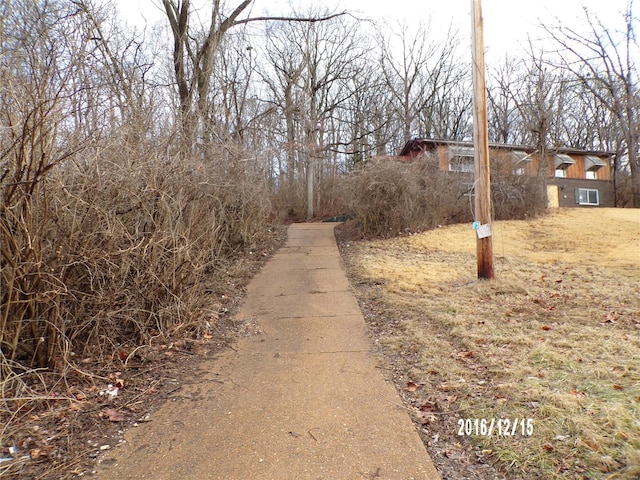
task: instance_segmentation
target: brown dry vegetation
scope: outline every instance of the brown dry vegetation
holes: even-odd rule
[[[414,161],[408,162],[389,160],[372,160],[344,178],[341,183],[342,197],[346,211],[354,217],[356,226],[362,235],[392,236],[407,231],[421,231],[437,226],[472,221],[473,201],[470,192],[473,182],[472,175],[441,171],[435,158],[427,155]],[[516,219],[534,216],[545,210],[546,200],[543,183],[536,177],[495,174],[492,178],[492,199],[495,217],[499,219]]]
[[[128,143],[125,138],[55,166],[46,177],[33,181],[33,196],[16,189],[14,195],[6,194],[12,183],[3,183],[5,195],[0,210],[1,273],[0,278],[0,477],[14,473],[19,479],[24,468],[40,462],[42,478],[62,478],[70,465],[86,456],[85,446],[77,444],[85,429],[102,430],[96,424],[104,421],[104,409],[121,407],[129,415],[138,415],[127,402],[150,398],[141,392],[166,379],[155,377],[171,344],[182,344],[181,351],[211,340],[225,343],[227,317],[246,278],[280,240],[282,228],[271,225],[268,191],[259,171],[249,160],[238,161],[241,152],[220,148],[193,159],[170,158],[170,143]],[[108,384],[126,386],[120,397],[113,402],[103,393]]]
[[[100,26],[109,13],[86,2],[33,2],[21,0],[0,7],[2,59],[0,63],[0,357],[0,477],[5,478],[64,478],[96,448],[86,437],[140,414],[166,383],[165,361],[204,343],[225,344],[227,315],[255,263],[257,250],[266,254],[277,238],[278,227],[272,227],[271,191],[263,162],[237,141],[196,142],[179,115],[174,117],[159,91],[144,80],[153,63],[137,40],[120,42],[114,24],[113,41],[106,39]],[[116,396],[106,394],[109,383],[121,392]]]
[[[444,478],[602,478],[635,479],[640,477],[640,218],[639,210],[603,209],[559,210],[536,220],[495,222],[494,228],[497,280],[490,282],[476,280],[475,241],[470,225],[457,225],[396,239],[342,243],[342,247],[364,311],[379,346],[388,355],[393,376]],[[533,419],[533,435],[457,436],[459,419]]]
[[[246,158],[241,148],[231,145],[213,147],[187,158],[178,158],[172,136],[146,140],[124,131],[122,136],[95,143],[68,156],[53,149],[50,156],[37,154],[25,133],[7,152],[5,165],[12,170],[0,182],[0,450],[0,476],[8,478],[65,478],[96,449],[86,444],[86,436],[99,437],[111,420],[104,412],[115,408],[125,419],[135,419],[167,382],[159,373],[174,352],[188,352],[202,343],[226,344],[228,313],[240,294],[243,282],[280,239],[281,228],[272,224],[268,187],[255,159]],[[121,394],[112,400],[105,392],[108,384],[119,386]]]

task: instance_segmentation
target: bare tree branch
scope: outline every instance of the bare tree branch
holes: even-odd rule
[[[338,13],[329,15],[322,17],[309,17],[305,18],[301,17],[274,16],[254,17],[235,21],[234,25],[246,24],[251,22],[264,21],[278,21],[289,22],[314,23],[331,20],[340,16],[351,15],[346,11]]]

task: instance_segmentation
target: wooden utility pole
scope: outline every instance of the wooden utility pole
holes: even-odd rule
[[[477,257],[478,279],[491,279],[495,277],[494,270],[493,247],[491,227],[490,155],[489,157],[488,124],[485,72],[483,24],[481,0],[471,0],[472,40],[472,71],[474,94],[474,136],[475,158],[475,220],[481,225],[477,230]]]

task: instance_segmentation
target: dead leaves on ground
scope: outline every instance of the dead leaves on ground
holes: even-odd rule
[[[420,386],[412,381],[407,382],[407,386],[405,388],[406,391],[411,392],[416,392],[418,389],[419,387]]]
[[[106,416],[110,422],[122,422],[126,420],[126,418],[124,414],[123,414],[119,411],[112,408],[106,408],[103,412],[103,416]]]
[[[22,400],[24,410],[34,412],[34,404],[47,406],[36,413],[27,413],[21,420],[22,428],[21,432],[8,432],[5,439],[10,445],[0,448],[0,464],[3,472],[18,468],[22,465],[35,464],[52,460],[58,461],[67,454],[68,445],[61,441],[70,425],[85,425],[90,417],[102,422],[121,423],[127,420],[130,412],[135,412],[139,407],[137,402],[133,403],[128,397],[121,395],[126,386],[126,382],[119,371],[108,376],[110,383],[102,388],[96,385],[88,386],[75,385],[70,387],[65,395],[54,391],[40,397],[35,397],[30,401]],[[141,391],[136,398],[154,391],[153,387],[135,389]]]

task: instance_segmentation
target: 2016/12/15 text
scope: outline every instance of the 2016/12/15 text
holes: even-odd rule
[[[457,435],[462,436],[490,436],[494,435],[501,436],[513,436],[518,435],[525,436],[529,436],[533,435],[534,429],[534,424],[533,419],[529,418],[525,419],[498,419],[494,418],[488,419],[484,418],[466,419],[460,418],[457,422],[458,428]]]

